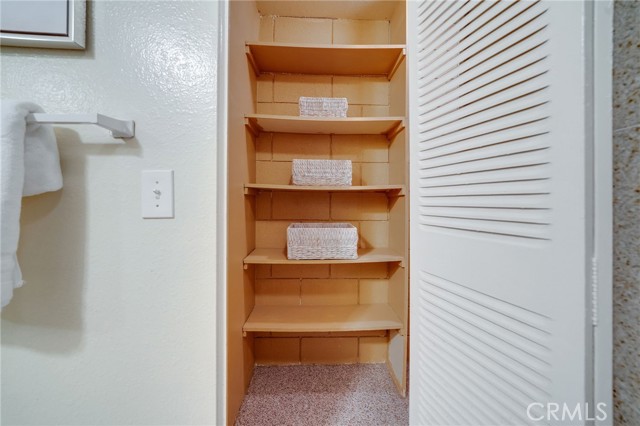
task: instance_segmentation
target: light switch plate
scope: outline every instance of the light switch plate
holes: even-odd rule
[[[143,218],[174,218],[174,212],[173,175],[173,170],[143,170],[141,176],[141,199],[142,203],[141,208]]]

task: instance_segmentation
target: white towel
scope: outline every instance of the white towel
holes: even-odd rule
[[[22,275],[16,256],[19,241],[21,201],[22,197],[62,189],[62,177],[55,135],[51,126],[37,123],[26,123],[26,116],[30,113],[43,112],[42,108],[32,103],[7,100],[2,100],[0,122],[1,131],[0,146],[0,182],[1,190],[0,195],[1,207],[0,212],[1,270],[0,294],[2,307],[9,303],[13,295],[13,289],[23,285]]]

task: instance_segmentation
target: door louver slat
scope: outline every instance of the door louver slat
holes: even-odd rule
[[[548,345],[550,320],[543,316],[530,312],[425,272],[420,272],[420,298],[425,309],[420,313],[430,326],[430,332],[416,345],[437,346],[439,351],[429,350],[430,358],[424,365],[424,373],[438,383],[447,384],[450,377],[454,377],[459,374],[445,375],[447,371],[455,370],[465,377],[465,387],[454,386],[458,403],[453,409],[465,404],[460,401],[461,397],[471,404],[474,397],[483,396],[483,404],[490,419],[481,424],[495,424],[495,419],[502,418],[506,424],[534,424],[532,420],[526,417],[520,407],[532,400],[541,400],[548,396],[546,389],[549,383],[549,360],[550,352]],[[465,424],[460,419],[447,424]],[[474,424],[478,424],[478,417],[474,417]]]
[[[549,402],[573,408],[590,401],[589,355],[591,326],[588,314],[588,256],[590,248],[589,196],[591,67],[592,55],[590,48],[592,2],[577,0],[569,2],[543,0],[421,0],[409,3],[408,38],[410,117],[410,189],[411,361],[410,424],[427,426],[565,425],[569,422],[544,416]],[[577,418],[569,423],[584,426],[590,422]]]
[[[548,160],[548,148],[546,119],[548,115],[546,105],[549,101],[544,29],[547,24],[544,20],[545,9],[537,2],[480,2],[471,11],[469,3],[448,2],[438,14],[435,9],[424,23],[427,30],[419,42],[418,62],[423,78],[420,89],[421,100],[418,121],[420,153],[420,202],[424,207],[447,198],[463,198],[467,207],[492,207],[498,209],[503,206],[504,196],[535,197],[537,209],[547,207],[543,197],[549,193],[547,173],[536,174]],[[518,217],[510,217],[507,209],[504,215],[494,217],[490,220],[450,211],[446,216],[422,214],[420,218],[420,225],[459,231],[481,232],[512,237],[548,239],[549,214],[523,221]],[[525,169],[526,179],[513,179],[514,170]],[[463,174],[478,176],[456,181],[458,186],[451,186],[451,180]],[[444,16],[454,20],[452,24],[431,25]],[[487,43],[485,37],[489,37],[494,41]]]

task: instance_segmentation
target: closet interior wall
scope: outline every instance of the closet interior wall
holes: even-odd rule
[[[251,379],[255,362],[253,347],[253,335],[249,334],[243,338],[243,326],[254,306],[254,287],[255,273],[254,268],[243,269],[243,261],[247,254],[255,248],[255,199],[244,196],[244,183],[254,181],[256,176],[255,163],[256,156],[255,143],[252,135],[244,125],[244,114],[256,112],[256,76],[246,59],[245,50],[245,40],[257,40],[260,18],[255,3],[250,1],[230,1],[229,5],[228,50],[228,130],[227,153],[228,192],[227,199],[228,212],[227,267],[227,413],[228,423],[233,423]]]
[[[391,79],[386,76],[370,76],[261,73],[257,77],[245,55],[245,41],[321,44],[380,45],[405,43],[405,2],[264,2],[230,1],[229,94],[229,217],[228,302],[228,419],[233,420],[249,383],[254,365],[321,363],[387,363],[400,392],[405,394],[408,323],[408,219],[407,197],[375,192],[363,193],[260,191],[253,196],[244,196],[243,183],[291,185],[292,159],[352,159],[353,185],[407,184],[407,139],[404,130],[390,140],[384,135],[265,133],[254,135],[245,128],[244,115],[254,113],[297,117],[299,96],[328,97],[347,97],[349,105],[347,117],[369,117],[406,116],[406,65],[404,60]],[[377,263],[293,265],[281,264],[243,266],[243,258],[255,248],[286,249],[286,228],[293,222],[349,222],[358,228],[360,248],[389,248],[404,257],[405,262]],[[243,337],[242,327],[254,307],[261,305],[354,305],[359,304],[389,304],[403,324],[402,330],[297,333],[285,332],[249,332]]]

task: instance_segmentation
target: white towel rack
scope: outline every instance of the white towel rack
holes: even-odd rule
[[[66,124],[94,124],[109,130],[114,138],[132,138],[135,134],[135,123],[131,120],[121,120],[117,119],[97,113],[83,114],[59,114],[37,113],[32,113],[26,116],[27,122],[33,123]]]

